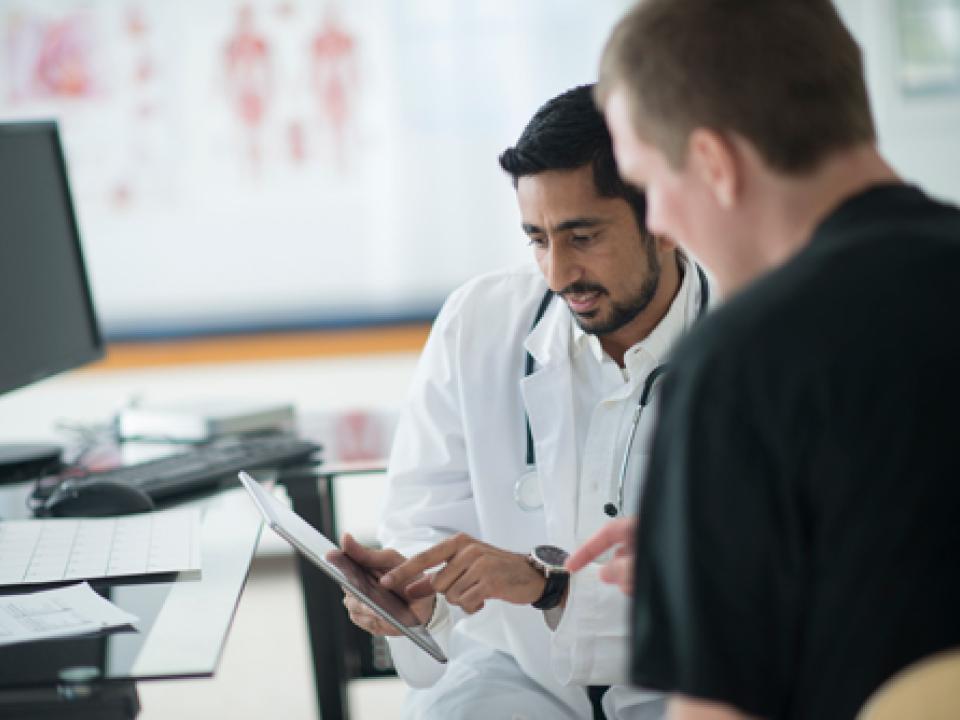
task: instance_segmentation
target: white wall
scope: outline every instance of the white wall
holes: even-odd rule
[[[960,3],[955,0],[837,0],[838,7],[864,51],[868,83],[882,151],[905,178],[918,183],[931,194],[960,203],[960,67],[956,68],[958,86],[927,92],[913,92],[903,86],[902,67],[904,60],[898,30],[898,11],[910,8],[940,10],[935,16],[940,32],[960,45]]]
[[[55,115],[61,122],[98,308],[108,330],[174,329],[208,325],[291,323],[432,312],[453,287],[476,273],[526,259],[512,188],[495,161],[541,103],[568,87],[593,80],[602,43],[629,0],[173,0],[5,0],[0,5],[0,119]]]
[[[602,42],[630,0],[171,0],[5,0],[0,5],[0,119],[55,115],[61,120],[98,308],[108,330],[132,332],[298,323],[430,313],[456,284],[479,272],[522,260],[529,254],[518,227],[513,190],[496,165],[496,154],[514,141],[536,106],[563,89],[593,79]],[[863,47],[882,148],[902,174],[943,197],[960,200],[960,91],[908,95],[902,91],[896,17],[904,7],[940,7],[944,28],[960,36],[960,0],[837,0]],[[230,70],[229,47],[246,31],[248,55]],[[258,121],[244,124],[241,110],[262,100]],[[343,136],[338,146],[331,121],[340,102]],[[317,36],[327,37],[327,55],[312,51]],[[331,26],[349,39],[331,42]]]

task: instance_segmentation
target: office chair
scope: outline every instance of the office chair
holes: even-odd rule
[[[883,684],[868,700],[857,716],[857,720],[901,720],[906,717],[915,720],[952,720],[960,716],[960,648],[941,652],[918,661]]]

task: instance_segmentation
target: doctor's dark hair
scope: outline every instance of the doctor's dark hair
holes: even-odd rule
[[[612,141],[604,119],[593,99],[594,86],[590,84],[575,87],[548,101],[539,109],[524,129],[515,146],[507,149],[498,158],[502,169],[511,176],[515,187],[519,179],[552,170],[573,170],[592,164],[594,184],[600,197],[621,197],[630,205],[635,215],[643,237],[649,236],[645,224],[646,202],[643,194],[624,182],[620,177],[613,153]]]

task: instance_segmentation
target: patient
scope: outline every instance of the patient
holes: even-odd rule
[[[633,521],[620,520],[603,529],[569,561],[574,570],[611,545],[620,548],[604,576],[634,592],[632,678],[639,685],[669,691],[672,718],[851,718],[881,682],[919,658],[960,643],[960,465],[956,420],[960,399],[960,335],[943,323],[955,305],[960,266],[960,212],[901,180],[878,152],[859,50],[829,0],[646,0],[620,21],[604,52],[598,97],[613,135],[618,163],[624,177],[647,192],[650,230],[667,234],[712,270],[728,300],[679,346],[667,381],[635,538]]]

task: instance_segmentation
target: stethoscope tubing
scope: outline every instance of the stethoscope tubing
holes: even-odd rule
[[[525,412],[526,428],[526,463],[528,467],[532,467],[536,465],[535,448],[529,418]],[[539,306],[533,323],[531,327],[531,332],[543,317],[554,295],[553,291],[548,289],[542,299]],[[528,350],[525,357],[524,378],[528,377],[533,373],[535,365],[535,361],[531,353]]]
[[[647,375],[632,419],[626,447],[618,476],[618,486],[616,504],[609,502],[604,505],[604,512],[612,517],[623,513],[623,505],[625,480],[632,448],[639,425],[643,409],[647,406],[657,380],[667,372],[668,364],[660,364]],[[700,294],[697,318],[703,318],[709,303],[709,286],[705,273],[699,265],[694,265],[698,274]],[[526,464],[529,470],[523,476],[529,475],[536,464],[535,448],[529,418],[525,413],[526,427]],[[542,299],[531,327],[531,333],[542,319],[555,294],[548,289]],[[535,367],[535,360],[528,350],[525,356],[524,377],[530,377]],[[515,488],[515,497],[520,498],[519,489]],[[521,509],[535,509],[525,507]]]
[[[644,383],[639,402],[634,411],[627,442],[618,476],[617,504],[609,503],[604,504],[604,511],[610,518],[622,513],[624,494],[625,480],[633,445],[637,432],[643,409],[645,409],[652,394],[653,387],[658,379],[665,374],[668,368],[667,364],[661,364],[653,369],[648,375]]]

